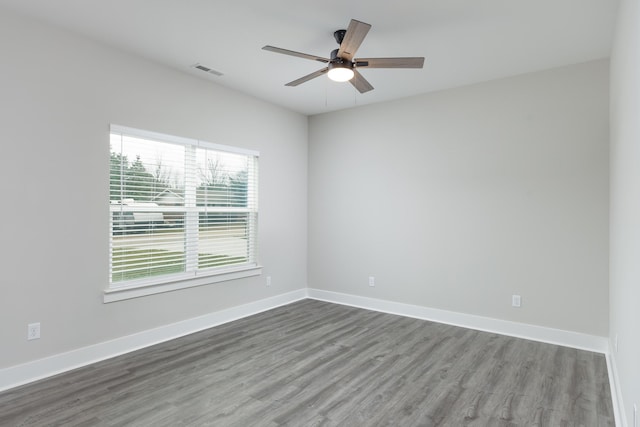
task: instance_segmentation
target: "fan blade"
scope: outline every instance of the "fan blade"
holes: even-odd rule
[[[296,86],[310,80],[320,76],[328,72],[328,67],[322,69],[309,74],[291,82],[288,83],[284,86]]]
[[[338,52],[338,57],[351,61],[357,50],[361,44],[371,27],[371,25],[352,19],[346,31],[345,35]]]
[[[356,70],[354,68],[354,77],[350,80],[349,80],[352,85],[361,93],[365,93],[374,89],[372,85]]]
[[[261,49],[277,53],[289,55],[317,61],[321,62],[326,63],[330,62],[330,59],[317,56],[298,52],[267,45]]]
[[[400,57],[396,58],[359,58],[354,61],[357,67],[378,68],[423,68],[424,62],[424,57]]]

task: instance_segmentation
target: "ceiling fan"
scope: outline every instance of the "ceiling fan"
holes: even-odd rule
[[[355,53],[361,44],[372,25],[352,19],[347,29],[334,31],[334,37],[340,48],[332,51],[329,58],[320,57],[267,45],[262,48],[264,50],[303,58],[325,63],[326,67],[288,83],[284,86],[296,86],[327,73],[331,80],[342,82],[349,81],[361,94],[370,91],[374,87],[359,73],[358,68],[422,68],[424,63],[424,57],[367,58],[354,58]]]

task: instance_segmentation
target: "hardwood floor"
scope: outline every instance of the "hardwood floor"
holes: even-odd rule
[[[69,372],[58,376],[0,393],[0,426],[416,426],[614,426],[614,421],[605,358],[600,354],[312,300],[305,300]]]

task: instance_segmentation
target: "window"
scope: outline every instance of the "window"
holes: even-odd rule
[[[105,302],[247,276],[261,274],[257,262],[257,223],[258,217],[257,194],[258,153],[251,151],[194,140],[112,125],[110,136],[110,268],[109,287],[105,292]]]

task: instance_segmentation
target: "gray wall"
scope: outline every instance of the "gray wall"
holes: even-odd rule
[[[608,333],[608,61],[604,60],[424,95],[397,101],[311,117],[309,148],[309,287],[603,336]],[[511,294],[522,295],[522,308],[511,308]],[[376,276],[376,287],[368,287],[368,276]]]
[[[0,51],[3,55],[0,70],[0,139],[2,146],[0,230],[2,240],[0,303],[0,368],[6,367],[294,290],[306,287],[307,173],[307,118],[244,95],[26,19],[3,10],[0,14]],[[260,150],[260,261],[273,280],[271,288],[264,287],[264,276],[232,281],[103,305],[102,294],[108,283],[108,201],[109,127],[111,123]],[[42,339],[26,342],[27,323],[37,321],[42,323]]]
[[[611,62],[611,174],[610,243],[610,327],[611,353],[617,370],[621,392],[620,397],[624,404],[625,417],[629,426],[633,426],[633,404],[640,406],[640,312],[638,304],[640,300],[640,43],[640,2],[632,0],[623,0],[620,5],[618,22]],[[615,347],[616,335],[618,343],[617,352]]]

